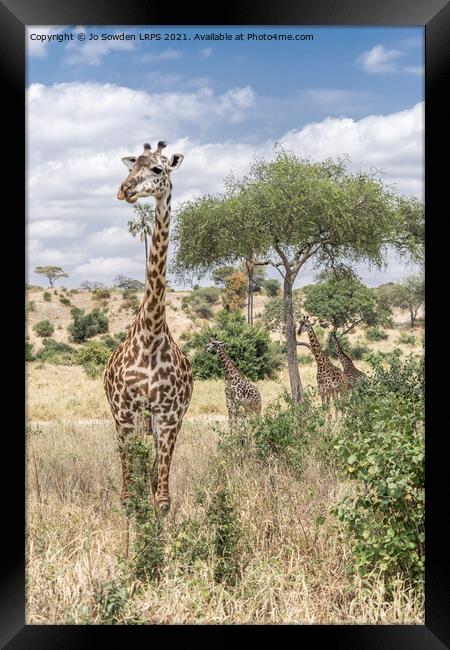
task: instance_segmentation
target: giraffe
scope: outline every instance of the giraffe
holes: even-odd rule
[[[337,338],[335,330],[331,334],[331,338],[336,348],[341,364],[342,364],[344,373],[348,381],[350,387],[353,387],[357,382],[367,378],[367,376],[354,365],[350,357],[346,354],[344,352]]]
[[[312,351],[316,360],[317,368],[317,381],[319,394],[322,401],[322,405],[327,409],[329,405],[330,397],[338,396],[346,392],[349,387],[348,381],[345,375],[341,369],[333,365],[322,349],[318,341],[311,324],[308,318],[303,318],[300,324],[299,333],[307,332]]]
[[[226,353],[223,342],[216,339],[211,339],[205,347],[205,351],[210,352],[216,352],[224,369],[225,379],[226,384],[225,391],[230,431],[234,431],[240,406],[246,411],[255,414],[261,414],[261,396],[257,387],[252,383],[245,379]]]
[[[147,142],[141,156],[121,158],[130,172],[119,188],[117,198],[133,204],[141,197],[155,196],[155,220],[146,268],[146,284],[139,310],[124,341],[113,352],[107,364],[104,375],[104,387],[116,426],[122,469],[122,482],[121,499],[124,506],[129,498],[130,466],[127,458],[126,445],[131,434],[140,430],[144,423],[153,435],[155,444],[155,460],[150,471],[153,500],[156,512],[164,516],[170,510],[169,479],[170,465],[175,442],[192,395],[193,381],[190,363],[173,338],[167,326],[165,304],[166,276],[172,185],[169,174],[179,167],[184,157],[181,153],[173,155],[170,160],[161,152],[167,143],[160,141],[155,152]],[[129,521],[125,513],[123,529],[124,555],[128,557],[129,533]]]

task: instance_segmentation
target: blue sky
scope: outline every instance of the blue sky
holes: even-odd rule
[[[227,172],[244,173],[253,156],[271,152],[273,142],[280,139],[299,153],[316,159],[348,153],[355,168],[381,167],[401,193],[423,197],[423,28],[291,27],[259,28],[69,27],[29,27],[27,36],[28,182],[29,269],[45,263],[60,264],[70,275],[67,286],[76,286],[84,279],[97,279],[109,283],[118,272],[136,276],[142,262],[138,240],[132,240],[125,230],[133,209],[115,200],[116,189],[126,173],[119,157],[138,153],[144,141],[154,142],[163,138],[187,157],[174,180],[174,198],[182,201],[207,192],[219,192]],[[392,258],[389,271],[381,275],[365,268],[357,269],[369,284],[402,277],[407,271],[399,261]],[[247,34],[313,34],[313,40],[281,41],[247,40]],[[140,34],[186,34],[186,40],[139,41]],[[231,33],[232,41],[195,40],[195,34]],[[101,34],[134,34],[135,40],[101,40]],[[73,35],[74,40],[59,42],[64,34]],[[311,280],[311,272],[300,279],[300,284]],[[52,42],[31,40],[35,34]],[[98,40],[90,40],[90,34],[98,34]],[[30,272],[30,282],[39,278]],[[242,33],[244,41],[234,39]]]

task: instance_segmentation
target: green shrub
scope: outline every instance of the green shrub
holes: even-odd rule
[[[124,289],[122,292],[122,296],[124,300],[130,299],[134,300],[139,298],[138,297],[135,289]]]
[[[279,294],[281,286],[279,281],[276,279],[267,279],[262,281],[261,285],[267,295],[271,297],[275,297]]]
[[[302,473],[307,455],[308,455],[311,441],[316,438],[320,428],[326,423],[323,414],[313,401],[309,392],[305,391],[305,398],[303,403],[296,405],[286,393],[283,397],[284,405],[280,400],[270,405],[262,415],[252,419],[250,423],[251,434],[254,441],[257,456],[264,460],[274,455],[286,463],[298,474]]]
[[[366,329],[365,335],[367,340],[370,341],[377,341],[386,340],[389,338],[387,333],[375,327],[371,327]]]
[[[119,344],[123,342],[125,339],[127,335],[127,333],[123,331],[122,331],[115,334],[114,337],[118,342]]]
[[[397,340],[397,344],[401,344],[415,346],[417,342],[417,340],[415,336],[411,334],[408,334],[404,332],[402,332]]]
[[[100,337],[100,341],[111,351],[112,351],[118,346],[119,342],[117,339],[108,334],[107,334]]]
[[[35,359],[34,355],[33,354],[33,344],[27,341],[25,341],[25,361],[34,361]]]
[[[50,337],[54,332],[54,325],[48,320],[40,321],[33,326],[33,329],[39,337]]]
[[[35,360],[38,360],[42,362],[48,362],[57,365],[73,365],[75,361],[74,355],[75,351],[73,347],[63,342],[59,342],[51,338],[46,338],[43,342],[43,347],[35,354]]]
[[[239,543],[240,533],[235,506],[224,476],[219,473],[211,502],[207,512],[208,522],[213,531],[214,557],[214,578],[216,582],[223,582],[230,585],[235,585],[239,572]]]
[[[105,313],[96,308],[86,315],[83,309],[74,308],[70,311],[73,317],[73,323],[67,328],[74,342],[83,342],[87,339],[92,337],[100,333],[104,333],[108,331],[108,319]]]
[[[129,290],[124,290],[123,295],[124,293],[124,299],[122,302],[122,307],[126,309],[130,309],[134,314],[138,313],[140,306],[140,301],[136,293]]]
[[[27,307],[27,311],[30,312],[35,312],[36,310],[36,304],[34,300],[32,300],[28,302]]]
[[[110,298],[111,297],[111,293],[110,289],[103,287],[98,287],[100,288],[95,288],[92,293],[92,299],[95,300],[106,300]]]
[[[209,557],[209,549],[208,540],[205,534],[204,526],[200,522],[190,518],[186,518],[177,526],[171,548],[172,557],[182,561],[188,572],[195,570],[196,563],[201,562],[206,562]]]
[[[51,298],[51,293],[47,291],[46,290],[43,294],[43,297],[44,301],[49,302],[51,301],[52,297]]]
[[[314,362],[314,358],[312,354],[302,354],[297,356],[297,361],[299,365],[310,365]]]
[[[60,300],[60,303],[66,306],[70,306],[71,305],[71,301],[66,297],[62,297],[62,295],[59,300]]]
[[[189,302],[189,306],[193,313],[202,318],[208,319],[213,317],[213,313],[210,304],[198,296],[194,296]]]
[[[423,580],[424,561],[424,359],[411,356],[402,363],[396,354],[387,368],[381,358],[372,358],[371,362],[374,372],[370,380],[363,385],[357,385],[348,398],[343,424],[335,442],[335,451],[347,476],[356,481],[352,496],[345,497],[335,508],[336,515],[349,526],[353,542],[353,562],[350,569],[366,576],[371,572],[383,575],[388,583],[399,575],[420,586]]]
[[[187,352],[194,351],[191,361],[194,377],[200,379],[223,377],[223,370],[216,353],[207,352],[203,349],[212,336],[224,342],[226,352],[241,372],[251,380],[255,380],[273,376],[275,371],[283,364],[283,357],[279,344],[271,342],[269,334],[265,328],[248,326],[244,317],[240,312],[227,312],[223,310],[217,314],[217,325],[213,327],[205,327],[199,332],[194,334],[190,340],[185,344],[183,349]]]
[[[103,342],[97,341],[88,341],[76,352],[76,363],[82,366],[87,374],[93,378],[99,377],[102,374],[111,355],[111,348]]]

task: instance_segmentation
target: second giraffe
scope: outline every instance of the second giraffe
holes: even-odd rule
[[[225,351],[223,342],[213,339],[205,346],[205,351],[210,352],[216,352],[224,369],[225,383],[226,404],[228,413],[229,425],[231,432],[235,429],[238,416],[241,408],[248,413],[261,414],[261,396],[257,387],[252,383],[245,379]]]

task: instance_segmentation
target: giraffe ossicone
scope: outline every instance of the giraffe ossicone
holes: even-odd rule
[[[184,158],[183,154],[174,154],[170,159],[161,154],[166,142],[160,141],[156,150],[152,151],[149,144],[145,142],[142,155],[122,158],[129,171],[117,194],[118,199],[134,204],[141,197],[155,196],[155,219],[146,269],[146,283],[141,305],[124,341],[112,353],[104,373],[104,387],[117,430],[122,467],[122,501],[126,502],[129,496],[130,478],[130,466],[126,447],[131,435],[142,427],[143,412],[147,410],[147,430],[153,434],[156,450],[155,458],[151,472],[153,498],[156,509],[162,514],[167,514],[170,508],[169,483],[169,472],[175,442],[192,395],[193,380],[191,366],[186,356],[174,340],[167,325],[165,300],[167,260],[171,209],[171,173],[180,166]],[[124,552],[128,555],[129,523],[125,517],[124,538]]]

